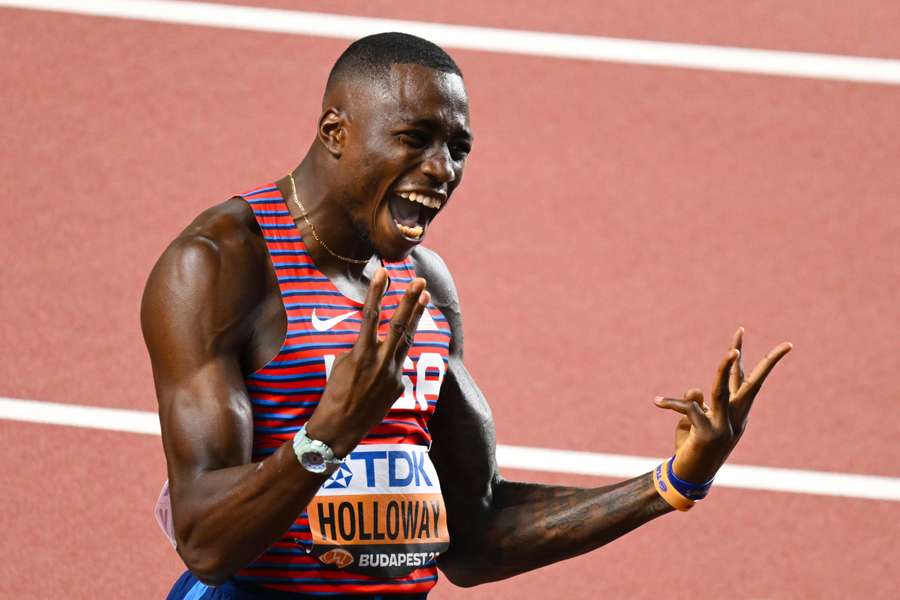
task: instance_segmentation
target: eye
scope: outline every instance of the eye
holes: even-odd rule
[[[456,161],[460,161],[466,158],[471,150],[471,146],[467,143],[460,142],[460,143],[453,144],[450,148],[451,157]]]
[[[424,148],[428,142],[428,138],[423,132],[415,130],[409,130],[411,131],[400,132],[399,137],[400,141],[411,148],[420,149]]]

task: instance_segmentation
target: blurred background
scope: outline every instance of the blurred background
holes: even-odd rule
[[[732,464],[778,468],[791,491],[779,491],[769,472],[737,471],[690,515],[669,515],[592,554],[496,584],[463,591],[442,578],[432,598],[783,598],[894,598],[900,589],[895,567],[900,529],[900,113],[900,3],[888,0],[845,3],[746,1],[694,2],[387,2],[243,0],[222,4],[175,2],[0,2],[0,54],[3,208],[0,235],[0,437],[3,450],[0,598],[161,598],[184,567],[153,521],[152,508],[166,471],[160,441],[153,431],[155,394],[137,317],[143,284],[161,250],[204,208],[285,174],[300,161],[312,139],[327,72],[351,39],[380,30],[401,30],[426,36],[447,48],[465,72],[476,139],[462,186],[429,233],[428,245],[446,258],[460,291],[466,326],[466,361],[492,405],[500,443],[510,450],[533,447],[658,459],[671,453],[675,416],[653,407],[652,398],[708,386],[737,325],[746,327],[744,360],[752,364],[776,343],[789,339],[796,346],[768,381]],[[602,486],[622,476],[598,468],[559,474],[551,461],[522,465],[507,459],[503,473],[510,479]],[[84,406],[133,410],[138,413],[79,413]]]

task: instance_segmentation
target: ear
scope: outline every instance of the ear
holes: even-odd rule
[[[317,135],[318,139],[330,154],[336,158],[340,158],[347,139],[347,119],[344,112],[334,107],[330,107],[325,109],[319,119]]]

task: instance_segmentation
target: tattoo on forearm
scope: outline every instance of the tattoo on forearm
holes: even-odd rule
[[[486,538],[470,547],[480,554],[490,554],[488,579],[503,578],[581,554],[604,545],[652,519],[672,509],[656,494],[649,476],[645,476],[602,488],[584,489],[524,484],[502,481],[498,482],[491,516],[487,521]]]

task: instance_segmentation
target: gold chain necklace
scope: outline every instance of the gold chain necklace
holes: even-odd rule
[[[370,259],[361,260],[343,256],[331,250],[327,244],[320,238],[308,217],[306,210],[298,196],[294,179],[292,173],[289,174],[292,190],[292,198],[300,210],[303,218],[314,238],[329,254],[338,259],[349,263],[358,264],[367,264]]]

